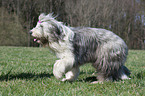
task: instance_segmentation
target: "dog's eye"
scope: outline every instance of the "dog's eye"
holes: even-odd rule
[[[43,25],[40,25],[41,28],[43,28]]]

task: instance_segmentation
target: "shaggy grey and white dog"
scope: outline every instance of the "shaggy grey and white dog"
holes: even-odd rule
[[[53,14],[44,15],[46,14],[42,14],[39,16],[39,20],[35,28],[33,28],[30,32],[37,42],[44,44],[48,44],[48,45],[56,54],[59,59],[55,62],[54,66],[53,71],[54,76],[58,79],[61,79],[62,81],[69,80],[67,81],[72,81],[76,80],[79,74],[79,67],[84,64],[87,63],[92,63],[93,67],[96,68],[97,72],[97,77],[98,81],[110,81],[124,79],[129,79],[128,75],[131,73],[129,71],[124,65],[127,57],[128,51],[127,45],[125,43],[121,38],[112,32],[104,29],[98,28],[93,28],[87,27],[77,28],[69,27],[58,21],[51,15]],[[64,74],[66,78],[62,78]]]

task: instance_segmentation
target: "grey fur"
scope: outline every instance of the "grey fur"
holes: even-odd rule
[[[124,65],[125,62],[127,57],[128,51],[127,45],[125,43],[121,38],[110,31],[104,29],[94,28],[81,28],[79,29],[73,29],[73,30],[75,34],[73,44],[75,57],[75,65],[81,65],[85,63],[91,62],[93,66],[94,67],[95,67],[98,73],[98,79],[101,80],[106,80],[111,77],[111,80],[117,80],[121,79],[122,72],[128,75],[131,73],[129,71]]]
[[[92,63],[93,67],[96,68],[97,72],[98,72],[98,76],[97,78],[101,81],[115,80],[124,79],[130,79],[126,76],[129,76],[130,74],[129,70],[124,66],[124,64],[126,60],[128,54],[128,50],[127,46],[123,40],[118,36],[112,32],[104,29],[99,28],[95,28],[85,27],[79,28],[69,27],[64,25],[60,22],[59,22],[52,17],[52,14],[48,14],[46,17],[43,13],[39,16],[39,20],[41,20],[41,22],[45,22],[47,23],[38,24],[37,28],[32,29],[32,31],[35,31],[37,29],[41,30],[39,31],[46,30],[47,30],[48,33],[44,32],[37,36],[37,34],[31,34],[42,42],[40,43],[48,44],[48,45],[54,42],[57,42],[56,49],[54,49],[51,46],[52,50],[59,52],[59,49],[63,50],[62,49],[64,48],[58,48],[61,47],[60,42],[67,42],[66,47],[68,44],[67,50],[70,50],[72,54],[73,53],[75,62],[74,60],[73,68],[77,68],[82,65],[86,63]],[[40,25],[43,26],[43,25],[51,26],[47,28],[50,30],[44,29],[39,27]],[[64,50],[60,52],[65,52]],[[69,68],[68,72],[70,70]],[[49,32],[49,36],[48,34]]]

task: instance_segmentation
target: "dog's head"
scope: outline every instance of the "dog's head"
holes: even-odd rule
[[[37,23],[36,27],[31,30],[30,29],[30,33],[35,39],[33,40],[39,42],[37,43],[45,44],[51,42],[55,42],[59,40],[63,40],[64,35],[65,35],[63,31],[62,24],[62,23],[57,21],[56,19],[55,21],[55,17],[51,16],[53,15],[51,14],[46,15],[42,13],[39,17],[39,21]]]

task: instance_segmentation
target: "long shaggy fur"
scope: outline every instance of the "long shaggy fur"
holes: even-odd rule
[[[72,81],[76,80],[79,74],[79,67],[84,64],[87,63],[92,63],[93,67],[96,68],[97,72],[98,72],[97,77],[99,81],[105,81],[125,79],[129,79],[128,76],[130,73],[129,71],[124,65],[125,62],[127,57],[128,51],[127,45],[125,43],[121,38],[112,32],[104,29],[98,28],[83,27],[77,28],[70,27],[66,26],[61,22],[57,21],[52,15],[53,14],[44,15],[46,14],[41,14],[39,17],[39,21],[36,26],[36,27],[29,32],[33,35],[32,36],[36,38],[38,43],[44,44],[48,44],[48,45],[56,54],[58,58],[59,58],[54,65],[53,72],[54,75],[57,79],[61,79],[64,74],[67,77],[62,79],[62,81],[69,80],[67,81]]]

